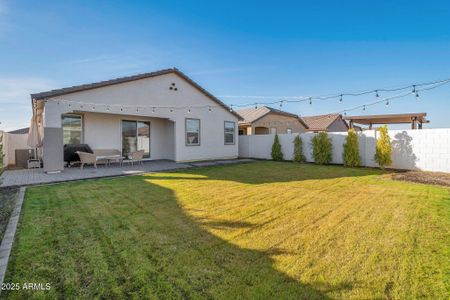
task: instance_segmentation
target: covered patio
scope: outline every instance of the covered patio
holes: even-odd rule
[[[363,125],[368,125],[368,129],[371,130],[373,125],[396,124],[411,124],[411,129],[422,129],[424,123],[429,123],[430,121],[426,119],[427,113],[421,112],[423,113],[415,113],[395,114],[373,115],[347,116],[343,118],[345,120],[349,122],[349,127],[353,128],[355,123]]]

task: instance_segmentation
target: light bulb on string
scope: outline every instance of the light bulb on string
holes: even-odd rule
[[[191,113],[191,108],[188,108],[188,113]]]
[[[312,97],[309,97],[309,104],[312,105]]]
[[[230,112],[233,112],[233,105],[230,105]]]
[[[366,106],[364,104],[363,106],[363,111],[367,110],[366,109]]]
[[[173,108],[170,108],[170,112],[173,112]]]
[[[417,100],[420,100],[419,95],[419,94],[416,90],[415,96]]]
[[[257,107],[257,103],[255,103],[255,109],[259,108]]]
[[[380,97],[378,91],[379,90],[375,90],[375,97],[378,98]]]
[[[208,109],[209,112],[213,111],[212,110],[211,106],[209,106]]]
[[[93,105],[92,110],[95,110],[95,105]]]
[[[110,111],[110,107],[108,105],[106,108],[107,111]]]
[[[155,107],[152,108],[152,113],[155,113]]]
[[[280,106],[280,110],[281,109],[283,105],[283,101],[280,101],[279,108]]]
[[[387,108],[388,105],[389,107],[389,100],[387,100],[385,104]]]
[[[343,99],[343,95],[341,94],[339,99],[339,103],[342,103]]]
[[[411,86],[413,87],[412,94],[416,94],[416,85]]]

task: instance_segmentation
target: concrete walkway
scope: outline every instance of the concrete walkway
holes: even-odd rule
[[[34,169],[10,170],[4,171],[0,177],[0,187],[24,186],[44,184],[61,182],[96,178],[120,176],[172,170],[196,167],[210,166],[248,162],[253,161],[250,159],[236,159],[230,160],[213,161],[189,163],[177,163],[172,161],[162,160],[145,162],[143,165],[136,165],[132,166],[127,164],[121,167],[118,165],[113,165],[109,166],[99,165],[97,169],[90,167],[86,167],[82,170],[78,167],[66,168],[61,173],[53,174],[45,174],[42,169]]]

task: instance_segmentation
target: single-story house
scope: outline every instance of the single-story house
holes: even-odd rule
[[[325,131],[330,132],[344,132],[348,131],[349,127],[346,121],[342,117],[342,115],[338,114],[329,114],[325,115],[305,116],[301,117],[308,127],[308,131],[317,132],[321,132]]]
[[[153,72],[32,94],[31,96],[36,126],[43,136],[43,144],[42,148],[44,172],[64,170],[63,149],[64,144],[88,144],[91,149],[117,149],[125,156],[134,151],[143,150],[145,158],[150,160],[165,159],[181,162],[201,160],[226,159],[238,157],[238,142],[237,138],[239,115],[176,68]]]
[[[241,116],[243,120],[239,121],[239,135],[265,134],[286,133],[297,133],[306,132],[308,127],[302,119],[298,115],[265,106],[238,110],[235,111]]]

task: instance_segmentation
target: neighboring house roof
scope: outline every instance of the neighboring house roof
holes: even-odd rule
[[[252,108],[236,110],[237,113],[241,116],[243,120],[238,123],[243,124],[250,124],[257,121],[258,120],[270,113],[278,114],[280,115],[292,117],[298,119],[301,124],[307,128],[309,127],[307,125],[298,115],[287,112],[269,107],[265,106],[263,106],[256,108]]]
[[[240,119],[240,115],[233,111],[230,111],[230,108],[220,100],[207,91],[182,72],[176,68],[166,69],[157,71],[130,76],[117,78],[109,80],[86,84],[74,86],[37,93],[31,94],[32,100],[43,100],[46,98],[54,97],[68,94],[97,88],[139,80],[173,73],[177,75],[185,80],[195,88],[205,95],[218,104]]]
[[[309,130],[316,131],[326,131],[330,125],[332,125],[335,121],[339,119],[348,127],[347,123],[343,120],[341,115],[339,114],[330,114],[326,115],[306,116],[301,117],[306,124],[308,125],[309,129]]]
[[[11,131],[10,131],[7,133],[14,134],[28,134],[29,130],[29,127],[25,128],[23,128]]]

